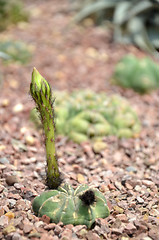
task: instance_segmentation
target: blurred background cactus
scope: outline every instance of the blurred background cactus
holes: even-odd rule
[[[17,22],[23,21],[27,21],[28,19],[28,12],[25,11],[23,6],[23,2],[20,0],[0,0],[0,31],[5,30],[9,25],[19,23]]]
[[[133,43],[134,44],[143,50],[158,56],[157,50],[159,49],[159,0],[145,0],[141,1],[135,0],[100,0],[96,1],[92,0],[84,0],[82,1],[73,1],[76,7],[76,9],[80,9],[78,13],[75,17],[75,22],[80,22],[87,18],[91,18],[96,24],[104,24],[108,22],[108,21],[112,23],[114,32],[114,41],[127,44]]]
[[[0,58],[6,63],[13,61],[15,61],[23,64],[27,63],[30,59],[32,55],[32,46],[30,46],[21,41],[15,41],[10,40],[6,41],[0,41]]]
[[[118,95],[108,96],[104,93],[98,94],[92,91],[88,90],[82,90],[80,91],[75,91],[70,94],[66,92],[58,92],[54,95],[57,95],[56,106],[55,110],[56,114],[56,126],[57,134],[62,135],[68,136],[68,138],[78,143],[91,140],[95,141],[99,140],[103,137],[109,135],[115,135],[121,138],[124,137],[134,137],[139,133],[140,129],[140,125],[139,120],[135,112],[126,100]],[[37,115],[36,110],[31,112],[31,119],[39,126],[40,122]]]
[[[145,93],[150,91],[159,87],[159,66],[154,61],[147,57],[140,59],[132,55],[126,55],[118,62],[115,68],[112,78],[113,78],[113,82],[123,87],[127,88],[131,88],[136,91],[140,93]]]

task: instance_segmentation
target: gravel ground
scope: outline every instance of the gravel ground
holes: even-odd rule
[[[31,45],[34,52],[32,60],[26,66],[13,63],[5,66],[0,61],[0,68],[3,75],[3,87],[1,87],[0,104],[0,201],[0,239],[26,240],[24,239],[59,240],[77,239],[96,240],[101,239],[114,240],[118,239],[123,240],[159,240],[159,234],[159,116],[159,91],[157,90],[152,93],[142,96],[130,90],[124,90],[119,87],[111,85],[109,80],[116,62],[126,53],[130,52],[140,57],[146,55],[132,46],[121,46],[112,42],[112,35],[110,31],[97,27],[68,26],[73,14],[69,11],[68,0],[52,1],[28,0],[25,7],[30,11],[31,15],[29,23],[15,26],[0,34],[0,38],[19,39]],[[96,151],[95,146],[90,143],[76,144],[63,137],[57,137],[56,141],[58,160],[61,171],[65,174],[65,180],[75,186],[81,183],[87,183],[100,189],[107,199],[111,214],[107,219],[98,219],[92,231],[81,225],[77,226],[50,223],[49,218],[39,218],[34,215],[31,206],[33,198],[46,189],[45,182],[45,154],[41,132],[37,131],[29,120],[30,111],[34,105],[28,93],[31,73],[34,65],[49,82],[53,89],[68,90],[83,88],[90,88],[95,91],[104,91],[108,94],[118,93],[127,98],[138,114],[142,124],[142,132],[133,139],[118,139],[112,136],[103,139],[107,146],[101,151]]]

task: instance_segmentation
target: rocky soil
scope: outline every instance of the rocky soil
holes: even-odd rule
[[[123,46],[113,43],[111,30],[90,26],[77,26],[69,24],[74,13],[70,11],[68,0],[49,0],[45,1],[39,0],[32,1],[28,0],[25,4],[31,15],[29,23],[21,23],[8,29],[0,34],[0,38],[22,40],[33,47],[33,57],[26,66],[14,63],[7,65],[0,62],[0,69],[3,75],[3,84],[0,90],[0,220],[0,239],[24,240],[29,239],[65,240],[74,239],[97,240],[101,239],[114,240],[159,240],[159,235],[159,102],[159,89],[147,95],[140,95],[130,90],[124,90],[111,84],[110,78],[115,64],[124,54],[130,52],[140,57],[147,55],[132,46]],[[50,223],[50,219],[45,217],[39,218],[34,215],[31,206],[33,198],[46,189],[45,182],[45,154],[42,133],[37,131],[29,119],[30,110],[35,106],[29,94],[29,87],[32,70],[34,66],[44,75],[54,89],[70,91],[74,89],[88,88],[97,92],[104,91],[108,94],[117,93],[127,98],[138,114],[142,125],[142,132],[133,139],[118,139],[112,136],[104,138],[105,148],[100,151],[91,143],[76,144],[70,141],[65,137],[57,137],[56,141],[58,160],[61,171],[65,173],[65,180],[76,186],[80,183],[87,183],[100,189],[107,199],[111,212],[109,217],[105,219],[98,219],[92,231],[81,225],[77,226]]]

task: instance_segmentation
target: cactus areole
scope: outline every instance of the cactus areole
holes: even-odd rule
[[[45,137],[46,154],[47,162],[47,184],[49,188],[54,190],[49,190],[44,192],[40,195],[35,198],[32,205],[34,211],[37,216],[41,217],[45,215],[49,217],[51,222],[57,223],[61,221],[64,224],[68,224],[79,225],[77,224],[85,225],[90,229],[94,223],[96,218],[106,218],[109,214],[109,209],[106,200],[104,196],[98,189],[92,188],[86,185],[80,185],[74,190],[71,185],[67,184],[61,184],[61,179],[56,157],[55,146],[55,136],[54,121],[53,100],[50,86],[46,80],[45,80],[34,67],[32,75],[32,81],[30,87],[30,92],[36,104],[38,112],[40,113],[41,121],[44,129]]]

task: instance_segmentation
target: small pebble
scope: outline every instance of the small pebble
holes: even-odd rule
[[[114,184],[117,189],[122,190],[123,188],[123,187],[120,182],[116,181],[115,182]]]
[[[34,224],[36,229],[38,230],[38,228],[44,226],[44,222],[42,221],[37,221],[39,222],[35,222],[35,224]]]
[[[60,226],[56,225],[55,226],[54,231],[55,235],[59,235],[61,233],[62,229]]]
[[[12,212],[8,212],[4,215],[6,216],[10,219],[8,220],[14,219],[15,214]]]
[[[9,225],[3,229],[3,233],[4,235],[8,235],[9,233],[17,231],[16,230],[16,229],[13,225]]]
[[[126,182],[125,185],[125,186],[128,190],[132,190],[133,188],[134,187],[130,184]]]
[[[13,107],[13,112],[16,113],[22,112],[24,108],[23,104],[20,103],[16,105]]]
[[[20,183],[15,183],[14,186],[17,190],[19,190],[25,186]]]
[[[148,187],[150,187],[150,188],[155,186],[155,183],[149,180],[142,180],[142,184]]]
[[[35,138],[33,136],[29,135],[25,137],[25,140],[28,145],[33,146],[35,143]]]
[[[111,183],[109,184],[108,185],[109,190],[116,190],[116,187],[112,184]]]
[[[142,240],[151,240],[153,239],[147,236],[145,237],[143,237]]]
[[[22,237],[19,233],[15,232],[14,234],[13,232],[12,239],[13,240],[21,240],[22,238]]]
[[[4,226],[8,225],[8,221],[9,221],[8,217],[4,215],[3,214],[0,218],[0,227],[6,227]]]
[[[16,200],[14,199],[8,199],[8,202],[9,208],[13,208],[16,204]]]
[[[95,153],[99,153],[105,149],[106,149],[107,145],[107,144],[101,141],[98,141],[93,144],[93,149]]]
[[[15,175],[7,175],[6,178],[6,183],[10,186],[14,185],[15,183],[19,182],[19,180],[17,176]]]
[[[116,206],[113,207],[116,212],[119,213],[123,214],[124,210],[124,209],[121,208],[116,205]]]
[[[123,222],[127,222],[128,220],[126,215],[124,214],[117,214],[116,217],[118,218]]]
[[[86,239],[89,240],[101,240],[101,239],[97,234],[92,232],[93,231],[89,231],[86,235]]]
[[[87,182],[86,181],[85,178],[82,174],[78,173],[80,174],[77,174],[77,181],[82,184],[83,183]]]
[[[140,192],[142,188],[138,185],[136,185],[134,189],[135,191]]]
[[[144,204],[144,199],[139,196],[136,197],[138,203],[142,204],[143,202]]]
[[[126,168],[126,171],[131,172],[132,172],[136,173],[137,171],[137,169],[135,167],[131,166],[130,166]]]
[[[2,107],[7,107],[8,106],[10,102],[9,99],[3,99],[2,102]]]
[[[23,230],[25,234],[30,233],[33,228],[33,224],[29,222],[28,223],[24,223]]]
[[[132,222],[128,223],[125,227],[124,232],[126,232],[128,234],[133,234],[136,230],[136,228]]]
[[[50,223],[50,217],[49,217],[45,215],[44,214],[41,218],[42,221],[48,224]]]
[[[55,228],[56,224],[54,223],[50,223],[45,226],[44,227],[45,230],[51,230]]]
[[[3,164],[9,164],[9,160],[5,157],[4,158],[0,158],[0,163]]]

